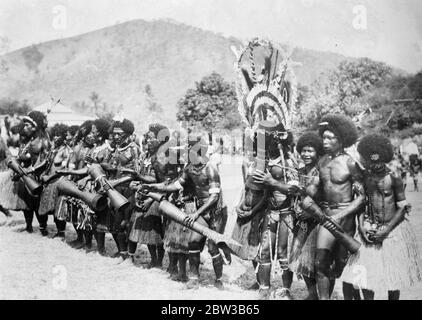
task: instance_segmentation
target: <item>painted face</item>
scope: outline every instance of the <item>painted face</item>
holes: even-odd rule
[[[311,165],[317,162],[317,153],[314,148],[315,147],[309,146],[304,146],[301,151],[300,155],[305,165]]]
[[[328,130],[326,130],[323,134],[323,138],[322,136],[323,142],[323,147],[325,152],[329,154],[332,153],[334,153],[340,150],[341,148],[342,147],[340,142],[336,135],[332,132]]]
[[[23,132],[24,136],[28,137],[28,138],[33,136],[34,135],[36,131],[36,127],[32,124],[29,122],[25,122],[24,125]]]
[[[114,142],[113,143],[119,146],[120,146],[125,143],[128,137],[128,135],[120,128],[113,128],[112,139],[110,140]]]

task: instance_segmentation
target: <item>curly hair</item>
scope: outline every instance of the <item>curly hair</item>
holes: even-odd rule
[[[366,160],[372,162],[379,162],[388,163],[393,160],[394,153],[394,149],[389,139],[384,136],[377,134],[371,134],[362,138],[359,143],[357,149],[359,153]]]
[[[46,115],[42,112],[34,110],[30,112],[29,112],[27,116],[33,120],[36,124],[38,129],[46,129],[47,125],[47,120]],[[24,120],[25,122],[25,117]]]
[[[99,134],[103,139],[107,139],[109,135],[109,132],[111,124],[108,120],[100,118],[101,119],[98,119],[94,120],[93,124],[97,129],[99,133]]]
[[[71,125],[73,126],[69,126],[68,129],[69,133],[73,136],[78,132],[79,126],[77,125]]]
[[[297,143],[296,149],[299,154],[300,154],[303,148],[307,146],[309,146],[314,148],[316,152],[318,157],[322,155],[323,155],[323,145],[321,137],[318,134],[314,132],[307,132],[302,135],[299,139]]]
[[[123,121],[113,121],[110,131],[112,132],[114,128],[119,128],[123,130],[126,134],[130,135],[134,133],[134,126],[133,122],[127,119],[123,119]]]
[[[69,130],[69,127],[67,125],[60,123],[56,123],[51,129],[50,133],[52,137],[57,136],[61,136],[59,137],[65,138],[68,130]]]
[[[159,123],[149,124],[149,131],[153,132],[155,134],[156,138],[160,140],[161,144],[161,145],[169,141],[170,137],[170,130],[165,126]],[[164,141],[163,139],[164,137]]]
[[[356,126],[353,121],[349,118],[345,116],[337,114],[332,115],[328,115],[323,117],[320,124],[319,133],[322,136],[324,132],[328,130],[334,133],[342,144],[343,148],[347,148],[351,146],[356,142],[358,138],[358,134]]]
[[[92,129],[93,122],[94,121],[88,120],[84,122],[78,127],[77,133],[76,131],[75,143],[77,143],[85,137],[90,133]]]
[[[11,133],[13,134],[17,134],[21,133],[24,127],[24,123],[25,122],[21,121],[11,127],[10,130]]]

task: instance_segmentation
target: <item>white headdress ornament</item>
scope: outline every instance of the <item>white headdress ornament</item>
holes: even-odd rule
[[[243,120],[248,127],[247,131],[249,135],[254,133],[260,121],[265,120],[273,122],[277,124],[281,123],[287,131],[292,128],[292,120],[295,110],[295,106],[297,98],[297,86],[296,79],[292,67],[298,64],[290,60],[292,51],[286,52],[281,46],[272,44],[272,42],[255,38],[248,43],[242,50],[231,48],[237,59],[236,67],[239,79],[236,86],[239,103],[238,108]],[[260,70],[260,74],[257,74],[257,70]]]

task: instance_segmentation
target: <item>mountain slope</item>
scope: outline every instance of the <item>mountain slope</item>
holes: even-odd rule
[[[25,99],[35,105],[47,101],[49,96],[60,97],[63,103],[70,105],[82,101],[88,101],[90,93],[94,91],[98,93],[100,98],[109,105],[123,105],[126,111],[131,113],[136,111],[139,116],[144,110],[144,88],[149,83],[158,102],[162,104],[165,112],[165,118],[174,119],[176,112],[175,104],[194,83],[213,71],[220,73],[228,81],[235,81],[234,56],[230,49],[230,45],[241,46],[240,39],[228,38],[207,31],[181,24],[162,20],[150,22],[138,20],[128,22],[70,38],[51,41],[18,50],[0,57],[3,62],[3,67],[0,71],[0,98]],[[344,57],[338,54],[326,53],[298,48],[294,51],[293,60],[303,63],[297,70],[298,81],[307,85],[318,77],[320,73],[336,66]]]

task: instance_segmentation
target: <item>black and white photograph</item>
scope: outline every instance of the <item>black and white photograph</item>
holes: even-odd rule
[[[162,316],[261,315],[260,302],[268,300],[422,300],[422,1],[416,0],[0,0],[0,300],[156,300],[165,302],[159,312]],[[219,301],[214,305],[183,307],[180,301]]]

